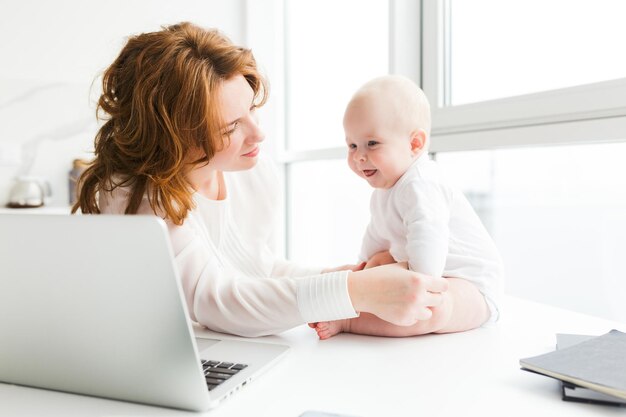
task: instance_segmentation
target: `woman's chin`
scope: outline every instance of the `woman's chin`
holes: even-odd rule
[[[224,170],[227,171],[243,171],[248,170],[252,168],[256,165],[258,161],[258,157],[240,157],[236,164],[234,164],[227,169]]]

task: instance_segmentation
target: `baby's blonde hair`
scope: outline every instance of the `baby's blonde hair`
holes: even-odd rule
[[[410,131],[417,129],[423,129],[428,137],[430,136],[431,124],[431,119],[430,106],[427,98],[423,91],[410,78],[399,75],[387,75],[370,80],[359,88],[350,101],[351,103],[360,99],[366,99],[374,97],[378,103],[382,103],[386,106],[391,106],[394,117],[394,121],[403,129],[407,129]]]

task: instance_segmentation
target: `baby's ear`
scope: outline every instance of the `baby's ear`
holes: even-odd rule
[[[411,150],[414,156],[415,155],[420,153],[426,149],[427,137],[426,132],[422,129],[417,129],[411,133],[410,143],[411,147]]]

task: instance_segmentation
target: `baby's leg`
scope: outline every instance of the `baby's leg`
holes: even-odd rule
[[[316,323],[312,326],[316,331],[320,340],[325,340],[342,332],[366,335],[393,337],[398,337],[411,336],[421,334],[415,327],[415,325],[406,327],[394,325],[381,319],[376,316],[365,313],[361,313],[360,317],[349,319]]]
[[[359,317],[351,319],[317,323],[313,326],[318,334],[319,338],[324,340],[342,332],[366,335],[389,337],[403,337],[414,336],[432,333],[440,330],[443,324],[436,319],[432,319],[418,322],[410,326],[398,326],[381,319],[374,315],[366,313],[362,313]]]
[[[363,313],[357,318],[351,319],[350,328],[350,333],[388,337],[404,337],[422,335],[438,331],[442,323],[438,323],[436,319],[425,320],[419,321],[410,326],[399,326],[388,322],[372,314]]]

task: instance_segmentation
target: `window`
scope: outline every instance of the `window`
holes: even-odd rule
[[[479,151],[451,152],[437,154],[438,163],[444,167],[448,175],[464,192],[489,230],[503,258],[506,270],[506,293],[612,319],[626,318],[626,310],[621,295],[626,292],[626,283],[623,279],[622,266],[626,245],[626,165],[622,164],[626,156],[626,143],[616,143]]]
[[[345,161],[346,149],[342,122],[343,112],[350,98],[359,86],[370,79],[389,73],[389,2],[385,0],[325,0],[321,1],[285,1],[286,126],[286,143],[283,161],[286,167],[287,191],[287,252],[290,259],[306,264],[335,265],[356,262],[361,239],[368,219],[369,186],[350,171]]]
[[[369,220],[369,197],[372,191],[367,183],[352,172],[343,158],[334,160],[307,161],[292,164],[289,169],[289,225],[290,259],[306,265],[335,266],[351,263],[356,263],[365,229]]]
[[[626,196],[621,162],[626,154],[626,59],[621,52],[621,41],[626,31],[619,18],[626,12],[626,4],[617,0],[583,1],[549,1],[439,0],[423,2],[423,86],[433,106],[433,134],[431,151],[437,152],[437,159],[457,181],[491,233],[503,256],[507,273],[505,284],[507,293],[592,314],[620,320],[626,319],[626,313],[618,296],[626,287],[619,277],[619,260],[623,258]]]
[[[540,0],[513,1],[493,0],[450,0],[449,20],[450,40],[448,56],[450,60],[450,105],[459,105],[565,88],[623,78],[626,73],[626,54],[616,52],[623,48],[623,41],[626,37],[626,27],[623,23],[623,18],[626,14],[626,3],[620,0],[583,1],[559,0],[544,1]]]
[[[306,150],[339,147],[344,147],[342,119],[345,106],[356,89],[367,80],[388,73],[388,20],[388,2],[379,0],[321,0],[315,1],[286,1],[286,38],[287,93],[288,117],[287,148],[291,150]]]
[[[535,0],[525,2],[485,0],[467,2],[456,0],[423,1],[423,87],[433,105],[433,150],[438,151],[532,145],[535,137],[542,136],[539,141],[555,143],[588,142],[592,140],[622,140],[626,125],[626,59],[621,52],[621,41],[626,30],[619,20],[626,10],[626,4],[618,0],[540,2]],[[561,125],[547,134],[536,127],[552,128],[557,124]]]
[[[287,68],[278,89],[284,88],[284,123],[276,133],[287,138],[277,151],[287,182],[286,255],[299,262],[329,266],[355,261],[369,214],[367,201],[372,190],[347,168],[341,121],[344,107],[354,90],[368,79],[386,73],[405,74],[422,86],[434,110],[431,151],[462,189],[493,236],[505,259],[507,293],[619,320],[626,320],[626,311],[619,296],[626,287],[619,279],[618,261],[625,257],[626,215],[625,171],[620,162],[626,159],[626,56],[620,47],[626,31],[620,20],[626,13],[626,3],[620,0],[531,0],[523,2],[511,0],[411,0],[329,1],[273,0],[284,13],[284,49],[279,48],[276,68]],[[248,8],[263,10],[250,1]]]

